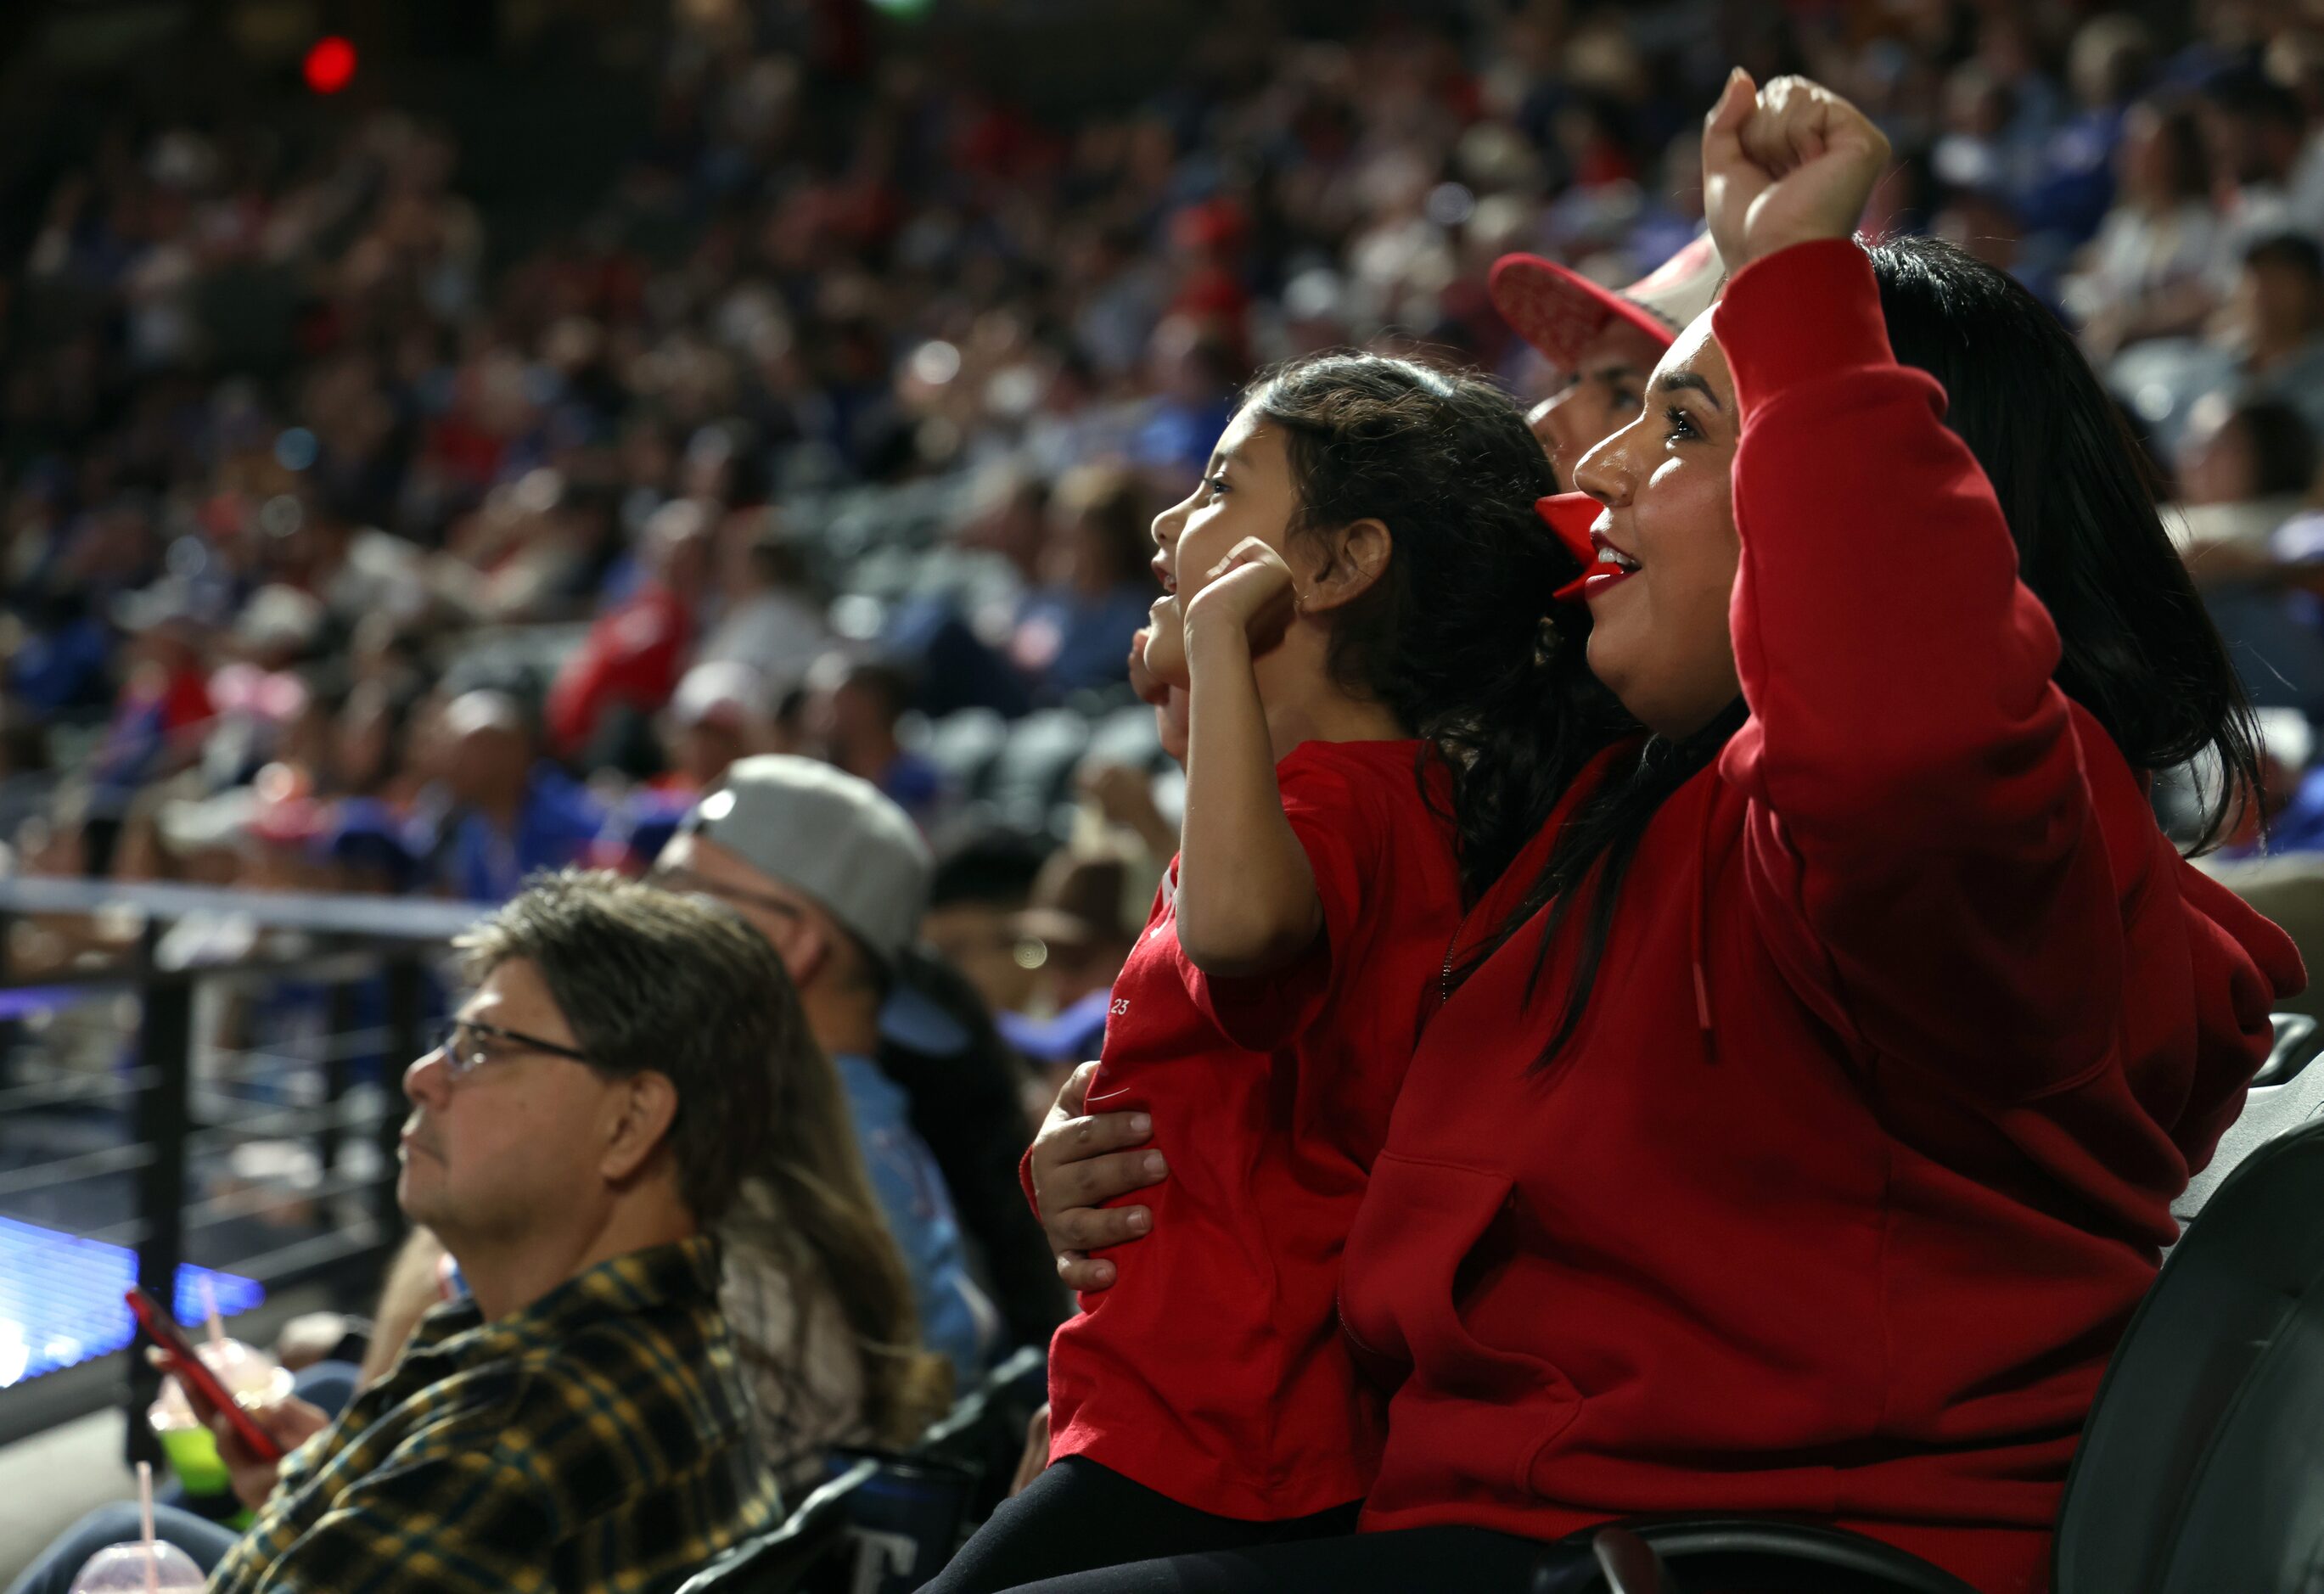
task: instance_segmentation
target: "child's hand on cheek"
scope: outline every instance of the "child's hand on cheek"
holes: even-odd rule
[[[1131,655],[1130,681],[1141,700],[1161,707],[1168,687],[1187,686],[1189,678],[1185,649],[1185,622],[1176,595],[1166,595],[1157,599],[1151,608],[1149,624],[1136,634]]]
[[[1187,740],[1186,704],[1189,677],[1184,646],[1184,623],[1178,613],[1176,596],[1164,596],[1153,605],[1151,623],[1134,633],[1129,661],[1130,684],[1139,698],[1156,708],[1157,729],[1164,750],[1173,760],[1184,764]]]
[[[1296,598],[1292,572],[1281,555],[1257,538],[1245,538],[1206,576],[1202,588],[1185,605],[1185,645],[1190,652],[1206,630],[1230,632],[1248,640],[1254,652],[1263,651],[1278,641],[1296,613]]]

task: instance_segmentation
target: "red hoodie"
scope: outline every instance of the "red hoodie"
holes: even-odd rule
[[[1523,930],[1463,985],[1423,1036],[1344,1258],[1343,1312],[1350,1337],[1398,1382],[1367,1529],[1467,1523],[1545,1538],[1632,1514],[1782,1512],[1840,1524],[1926,1556],[1991,1594],[2041,1589],[2063,1475],[2107,1357],[2174,1232],[2168,1202],[2208,1156],[2269,1045],[2269,1006],[2305,981],[2284,935],[2178,857],[2152,818],[2144,784],[2094,721],[2051,684],[2060,649],[2050,617],[2017,577],[2010,532],[1970,452],[1941,425],[1941,389],[1892,358],[1868,260],[1840,240],[1787,250],[1739,273],[1715,316],[1745,418],[1733,493],[1742,553],[1731,626],[1750,719],[1717,761],[1663,805],[1630,868],[1584,1021],[1552,1067],[1528,1071],[1557,1021],[1582,927],[1562,931],[1529,1003],[1539,932]],[[1463,931],[1480,936],[1525,889],[1541,843]]]

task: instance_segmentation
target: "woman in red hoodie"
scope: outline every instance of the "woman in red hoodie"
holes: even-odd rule
[[[1386,1453],[1357,1537],[1120,1568],[1044,1589],[1520,1588],[1552,1541],[1609,1520],[1665,1513],[1774,1513],[1854,1528],[1931,1559],[1987,1594],[2039,1591],[2064,1471],[2107,1357],[2175,1231],[2168,1202],[2210,1153],[2268,1044],[2268,1009],[2305,980],[2288,939],[2181,859],[2151,816],[2145,772],[2207,753],[2225,770],[2214,834],[2248,790],[2255,758],[2247,706],[2157,520],[2129,439],[2064,332],[2000,274],[1925,242],[1861,247],[1849,235],[1887,154],[1882,136],[1847,103],[1796,78],[1757,91],[1738,71],[1706,127],[1706,200],[1731,284],[1657,367],[1641,417],[1582,463],[1598,561],[1585,584],[1588,668],[1638,728],[1591,748],[1592,688],[1573,678],[1574,779],[1537,842],[1471,916],[1454,947],[1457,988],[1422,1037],[1344,1258],[1342,1313],[1350,1340],[1393,1389]]]

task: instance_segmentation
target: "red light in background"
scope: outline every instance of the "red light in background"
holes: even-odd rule
[[[346,38],[327,35],[316,42],[306,55],[303,65],[305,81],[312,91],[319,95],[336,94],[347,87],[355,74],[358,58],[355,49]]]

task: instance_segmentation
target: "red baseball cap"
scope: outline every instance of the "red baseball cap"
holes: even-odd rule
[[[1570,268],[1529,253],[1512,253],[1497,260],[1489,279],[1489,296],[1499,313],[1524,339],[1554,365],[1570,370],[1585,345],[1612,319],[1626,320],[1665,346],[1712,302],[1724,274],[1723,264],[1707,232],[1641,280],[1618,291],[1603,288]]]

